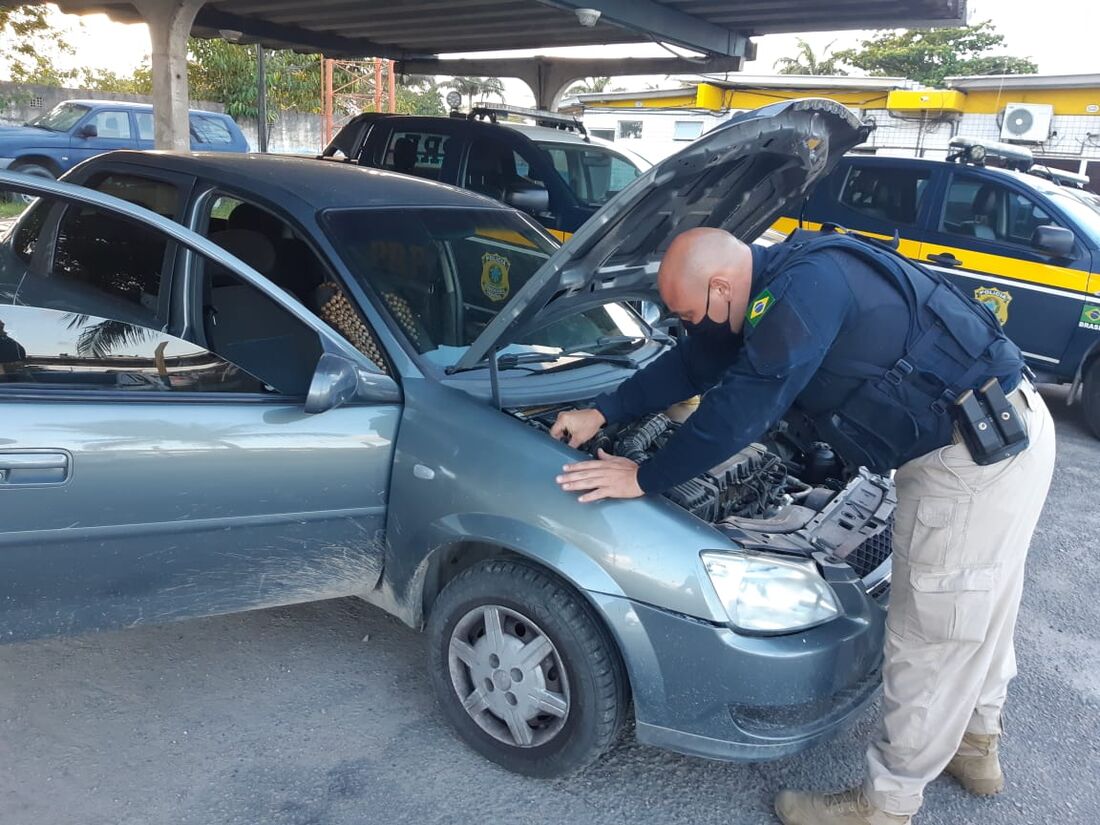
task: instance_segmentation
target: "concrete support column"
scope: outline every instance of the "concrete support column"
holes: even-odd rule
[[[186,151],[190,149],[188,114],[189,100],[187,62],[187,41],[197,13],[206,0],[131,0],[145,20],[150,30],[155,142],[156,148]]]

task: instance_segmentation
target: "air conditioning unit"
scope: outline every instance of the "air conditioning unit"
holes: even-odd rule
[[[1028,143],[1042,143],[1050,137],[1053,114],[1053,106],[1049,104],[1017,103],[1008,103],[1004,111],[1001,129],[1001,140]]]

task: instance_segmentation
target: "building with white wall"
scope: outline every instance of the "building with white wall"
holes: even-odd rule
[[[1089,175],[1095,190],[1100,182],[1100,74],[955,77],[948,79],[944,89],[926,89],[901,78],[741,75],[732,80],[709,78],[673,89],[580,95],[573,110],[583,112],[584,123],[593,134],[620,142],[654,162],[675,152],[695,137],[740,112],[780,100],[811,96],[826,97],[846,105],[877,124],[866,143],[856,150],[868,153],[945,158],[949,140],[956,135],[986,140],[1014,142],[1031,149],[1038,162]]]

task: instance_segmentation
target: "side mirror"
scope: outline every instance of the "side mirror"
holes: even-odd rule
[[[339,407],[355,397],[358,389],[359,377],[356,365],[346,358],[330,353],[324,353],[319,360],[311,381],[305,404],[305,412],[309,414],[317,414]]]
[[[1068,229],[1052,225],[1037,226],[1032,236],[1031,245],[1036,249],[1046,253],[1053,257],[1064,258],[1069,256],[1073,251],[1075,239],[1073,232]]]
[[[86,138],[97,137],[98,135],[98,127],[93,123],[86,123],[78,131],[79,136]]]
[[[546,187],[540,184],[519,183],[510,185],[505,193],[504,200],[508,205],[527,213],[535,215],[545,212],[549,209],[549,195]]]

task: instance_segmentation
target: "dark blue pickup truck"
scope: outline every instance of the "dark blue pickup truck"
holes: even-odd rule
[[[118,149],[154,149],[153,107],[147,104],[102,100],[68,100],[21,127],[0,127],[0,167],[38,176],[56,178],[80,162],[98,154]],[[231,117],[221,113],[191,110],[189,114],[191,150],[242,152],[250,150],[247,141]]]

